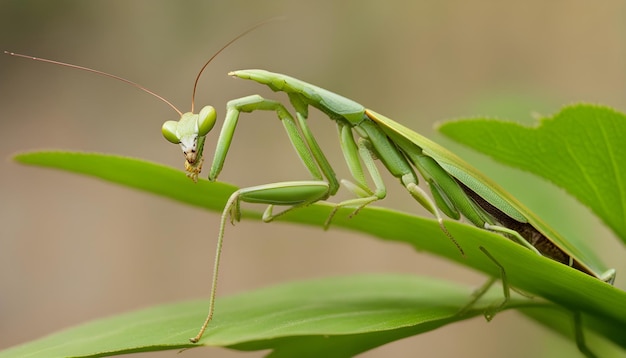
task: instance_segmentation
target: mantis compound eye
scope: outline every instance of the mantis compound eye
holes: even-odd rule
[[[198,115],[198,136],[204,136],[208,134],[214,126],[216,122],[216,110],[211,106],[204,106]]]
[[[176,144],[180,143],[180,138],[179,138],[177,133],[178,127],[178,121],[174,121],[170,120],[172,121],[167,121],[163,124],[162,129],[162,133],[165,138],[170,142],[174,144]]]

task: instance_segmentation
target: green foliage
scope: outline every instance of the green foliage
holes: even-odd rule
[[[268,288],[245,294],[223,298],[218,301],[219,311],[210,327],[211,331],[201,343],[207,345],[222,346],[245,350],[274,349],[273,357],[290,357],[349,356],[404,337],[429,331],[450,323],[480,314],[486,305],[480,305],[463,317],[456,315],[459,306],[465,302],[471,290],[438,281],[408,276],[380,275],[367,275],[298,282]],[[160,306],[94,322],[50,336],[32,344],[13,350],[2,356],[37,357],[66,356],[92,356],[167,349],[179,349],[197,346],[188,342],[188,338],[195,335],[199,322],[206,313],[206,301],[196,301]],[[540,305],[527,301],[524,305]]]
[[[483,118],[462,120],[444,123],[438,130],[447,136],[476,150],[482,152],[503,163],[531,172],[548,180],[561,187],[588,207],[609,226],[622,241],[626,243],[626,154],[624,144],[626,133],[626,116],[608,107],[582,104],[566,107],[554,116],[542,118],[537,126],[533,128],[523,126],[516,123]]]
[[[415,277],[387,275],[369,275],[296,282],[217,300],[215,319],[198,345],[222,346],[242,350],[270,349],[272,357],[309,356],[346,357],[392,341],[431,330],[453,322],[474,317],[501,298],[501,290],[495,289],[463,316],[456,314],[469,300],[471,289],[455,284]],[[350,209],[340,209],[331,227],[357,231],[379,239],[406,243],[418,250],[430,252],[499,278],[498,268],[478,248],[482,245],[504,266],[510,285],[531,294],[535,298],[517,297],[508,305],[551,328],[571,338],[571,311],[581,311],[586,330],[605,339],[594,341],[592,349],[608,354],[623,354],[626,347],[626,292],[548,259],[539,256],[499,235],[458,222],[446,222],[446,226],[467,253],[463,258],[434,221],[383,208],[368,207],[349,220]],[[542,173],[583,200],[598,201],[600,210],[593,210],[604,220],[618,226],[623,200],[607,183],[609,175],[618,180],[612,188],[619,188],[620,148],[609,138],[626,130],[626,122],[621,114],[600,107],[574,106],[565,109],[552,120],[545,120],[535,129],[494,121],[471,121],[467,129],[464,121],[442,126],[445,134],[464,133],[463,140],[483,135],[477,142],[488,142],[490,154],[520,165],[533,167],[535,161],[547,161],[540,166]],[[194,335],[206,313],[207,302],[186,302],[156,307],[86,324],[0,353],[0,358],[66,356],[97,357],[126,353],[193,347],[186,339]],[[166,197],[215,212],[221,212],[228,198],[237,188],[226,183],[191,182],[182,171],[135,159],[97,154],[58,152],[40,152],[17,155],[15,159],[21,163],[56,168],[92,176]],[[283,215],[277,222],[291,222],[322,227],[332,207],[324,202]],[[261,219],[259,211],[244,211],[242,220]],[[600,152],[595,152],[600,136],[592,133],[605,133]],[[589,189],[580,197],[580,181]],[[519,145],[518,150],[506,146],[511,142]],[[552,127],[552,134],[539,133]],[[525,151],[542,148],[540,153]]]

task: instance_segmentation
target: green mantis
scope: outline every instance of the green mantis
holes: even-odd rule
[[[262,110],[275,112],[281,121],[294,148],[312,177],[308,180],[274,183],[239,189],[231,196],[223,211],[219,228],[208,315],[198,335],[190,340],[198,343],[213,316],[219,264],[226,223],[241,219],[240,202],[267,204],[262,220],[269,222],[285,213],[333,197],[342,185],[354,194],[354,198],[335,204],[335,208],[324,225],[329,226],[339,207],[352,207],[354,216],[362,208],[385,197],[386,188],[376,163],[377,159],[396,178],[417,202],[436,217],[441,227],[463,255],[463,250],[447,231],[443,220],[444,215],[457,221],[463,216],[475,226],[501,233],[536,253],[553,259],[605,282],[612,283],[615,276],[614,269],[601,273],[588,265],[584,256],[541,220],[496,184],[449,151],[406,127],[347,98],[291,77],[262,70],[243,70],[229,73],[234,77],[251,80],[267,86],[272,90],[286,93],[293,108],[293,113],[281,103],[255,95],[233,100],[228,103],[226,114],[209,172],[209,180],[216,180],[223,167],[241,114]],[[195,115],[192,110],[181,115],[179,121],[166,121],[161,129],[166,140],[180,145],[186,158],[185,169],[189,177],[195,181],[201,173],[206,136],[214,127],[218,117],[213,106],[206,106]],[[353,181],[338,179],[307,123],[309,107],[318,109],[336,123],[342,151]],[[175,108],[161,97],[132,82],[102,72],[48,60],[42,60],[100,74],[124,81],[156,96]],[[430,195],[419,187],[418,173],[430,187]],[[275,214],[275,206],[282,206],[287,208]],[[372,180],[373,188],[368,184],[367,175]],[[198,74],[196,85],[202,72],[209,60]],[[251,29],[227,44],[219,52]]]
[[[351,100],[289,76],[262,70],[242,70],[229,73],[234,77],[251,80],[266,85],[272,90],[286,93],[295,111],[295,118],[282,103],[254,95],[230,101],[209,173],[209,180],[216,180],[224,164],[241,113],[259,110],[274,111],[282,122],[293,146],[314,180],[275,183],[240,189],[232,195],[223,212],[219,232],[209,314],[199,334],[190,340],[198,342],[212,317],[218,265],[226,220],[240,220],[240,202],[268,204],[262,219],[267,222],[287,212],[333,196],[341,185],[307,124],[309,107],[314,107],[336,122],[342,150],[354,182],[343,180],[340,182],[357,197],[338,203],[326,224],[330,223],[338,207],[356,207],[352,215],[365,206],[385,197],[386,189],[374,161],[379,160],[388,171],[399,180],[413,198],[436,217],[442,229],[446,232],[442,213],[456,221],[462,216],[478,227],[502,233],[538,254],[546,256],[605,282],[613,283],[615,270],[599,273],[585,263],[580,253],[539,218],[500,187],[448,150],[398,123]],[[180,143],[187,160],[185,165],[189,176],[195,180],[201,168],[204,139],[215,123],[215,110],[209,106],[200,111],[199,115],[185,114],[178,122],[168,121],[162,127],[163,134],[170,142]],[[432,200],[418,185],[416,170],[430,186]],[[275,205],[288,206],[281,212],[274,214]],[[369,186],[365,178],[366,171],[374,184],[374,189]]]

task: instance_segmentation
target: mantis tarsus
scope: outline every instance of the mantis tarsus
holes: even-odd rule
[[[397,178],[415,200],[436,217],[442,230],[456,243],[445,227],[442,213],[456,221],[462,216],[478,227],[501,233],[540,255],[546,256],[605,282],[613,283],[615,270],[598,273],[581,260],[575,249],[557,233],[501,188],[448,150],[396,122],[353,101],[321,88],[288,76],[261,70],[242,70],[229,73],[235,77],[252,80],[287,94],[295,111],[295,118],[282,103],[254,95],[230,101],[209,173],[209,180],[216,180],[224,164],[240,114],[260,110],[274,111],[283,124],[294,149],[312,176],[311,180],[274,183],[240,189],[231,196],[222,213],[215,259],[208,315],[199,333],[190,341],[199,342],[213,315],[219,263],[226,222],[240,219],[240,202],[268,204],[262,219],[267,222],[289,211],[329,198],[337,192],[341,184],[355,194],[355,198],[338,203],[325,224],[329,225],[338,207],[355,207],[353,215],[367,205],[385,197],[386,189],[375,162],[379,160],[390,173]],[[163,100],[181,115],[179,121],[166,121],[161,130],[168,141],[181,145],[186,159],[185,168],[190,178],[196,181],[202,167],[205,139],[216,123],[216,110],[211,106],[206,106],[195,115],[192,111],[182,114],[168,101],[135,83],[110,74],[74,65],[5,52],[8,54],[35,59],[88,71],[120,80],[137,87]],[[336,122],[343,154],[354,181],[339,181],[307,124],[309,106],[316,108]],[[433,199],[418,186],[416,170],[428,184]],[[256,27],[253,27],[224,46],[203,66],[196,79],[194,93],[200,75],[209,62],[227,46]],[[288,207],[279,213],[272,212],[276,205]],[[369,187],[365,173],[373,180],[374,188]]]

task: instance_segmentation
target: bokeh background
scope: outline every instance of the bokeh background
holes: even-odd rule
[[[518,1],[267,1],[4,1],[0,1],[0,42],[2,49],[70,62],[117,74],[143,84],[188,111],[194,77],[204,61],[226,42],[258,22],[281,15],[285,20],[269,24],[233,44],[208,67],[200,84],[197,105],[213,104],[222,115],[227,100],[254,93],[275,96],[260,86],[226,76],[230,69],[261,68],[289,74],[345,95],[451,147],[492,176],[566,234],[589,237],[610,266],[624,270],[624,250],[585,208],[581,208],[558,190],[527,174],[496,166],[436,136],[433,123],[457,117],[494,116],[529,122],[532,113],[552,114],[565,104],[581,101],[601,103],[626,111],[626,5],[623,1],[539,0]],[[0,350],[89,320],[158,304],[207,297],[218,215],[88,178],[50,170],[20,166],[9,159],[16,152],[39,149],[58,149],[105,152],[142,158],[181,168],[184,161],[178,147],[166,142],[160,134],[161,122],[178,117],[170,108],[132,87],[88,73],[1,55],[0,60],[0,226]],[[371,272],[403,272],[437,277],[477,286],[485,279],[477,273],[397,244],[384,243],[352,233],[286,225],[243,222],[227,230],[219,293],[225,295],[297,279]],[[457,356],[568,357],[577,354],[575,346],[514,312],[504,312],[488,325],[481,317],[367,352],[363,357]],[[308,177],[272,114],[257,114],[243,118],[221,179],[242,186]],[[333,123],[316,114],[312,125],[340,177],[347,177]],[[390,197],[378,204],[411,212],[421,212],[393,177],[387,177]],[[185,357],[259,357],[259,352],[245,353],[202,347],[181,353]],[[171,357],[179,355],[174,351],[136,355],[140,357]],[[554,199],[533,199],[543,185]],[[216,135],[211,136],[206,147],[210,157]],[[618,272],[617,286],[624,287],[624,276]]]

